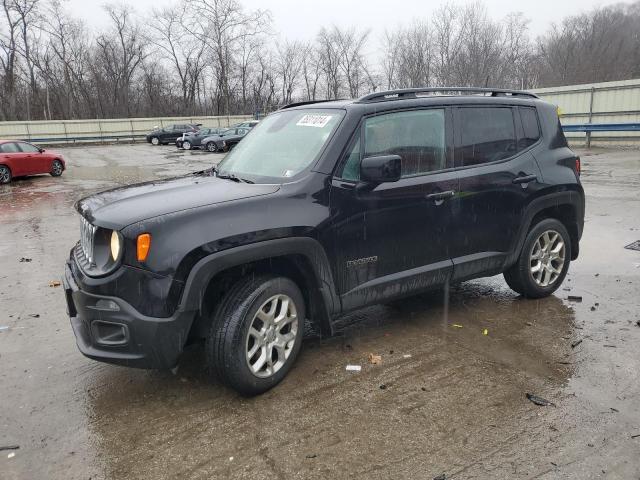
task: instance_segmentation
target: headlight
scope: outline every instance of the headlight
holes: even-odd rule
[[[111,255],[113,261],[117,261],[120,255],[121,247],[121,238],[118,232],[114,230],[111,235],[110,243],[110,247]]]

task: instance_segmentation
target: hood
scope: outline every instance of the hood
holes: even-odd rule
[[[154,181],[113,189],[84,198],[76,203],[76,209],[93,224],[112,229],[121,229],[134,223],[162,215],[198,207],[272,194],[279,190],[280,185],[239,183],[211,176],[192,175],[159,181]]]

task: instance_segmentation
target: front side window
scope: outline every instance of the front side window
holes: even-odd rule
[[[38,148],[30,144],[26,143],[19,143],[18,145],[21,151],[27,153],[35,153],[40,152]]]
[[[254,180],[264,176],[264,181],[279,181],[292,177],[301,172],[314,162],[344,116],[345,111],[334,109],[301,109],[299,110],[283,110],[270,115],[253,128],[244,140],[233,149],[217,167],[221,175],[233,174],[239,177],[250,177]]]
[[[516,137],[512,109],[507,107],[468,107],[459,109],[460,121],[461,148],[459,149],[462,166],[483,164],[501,160],[511,157],[516,153]]]
[[[363,157],[386,155],[399,155],[402,159],[402,177],[417,175],[444,169],[446,164],[445,116],[444,109],[428,109],[397,112],[377,116],[366,119],[364,126],[365,144]]]

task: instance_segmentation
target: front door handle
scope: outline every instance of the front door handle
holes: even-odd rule
[[[533,174],[531,175],[527,175],[516,177],[511,181],[515,184],[524,184],[532,182],[537,180],[537,175]]]
[[[443,204],[445,200],[454,196],[456,192],[452,191],[446,191],[442,192],[439,192],[427,195],[426,194],[426,199],[428,200],[432,200],[436,206],[439,206]]]
[[[427,195],[426,198],[429,200],[444,200],[452,197],[456,194],[455,193],[454,191],[446,191],[442,192],[439,192]]]

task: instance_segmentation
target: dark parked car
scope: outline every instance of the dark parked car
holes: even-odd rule
[[[195,124],[176,124],[161,128],[157,128],[147,135],[146,136],[146,141],[154,145],[174,143],[176,138],[186,133],[193,133],[199,131],[199,125]]]
[[[193,132],[188,132],[179,137],[175,141],[176,147],[188,150],[201,147],[201,142],[204,138],[215,135],[219,135],[228,130],[228,127],[217,127],[213,128],[201,128],[197,131]]]
[[[11,140],[0,140],[0,184],[5,184],[10,182],[12,178],[40,174],[49,174],[55,177],[60,176],[66,168],[64,159],[62,155],[53,151],[44,149],[23,141]]]
[[[367,305],[394,300],[453,283],[503,273],[510,287],[525,298],[541,298],[558,289],[578,254],[584,219],[584,194],[580,179],[580,160],[567,145],[555,107],[526,92],[480,89],[411,89],[370,94],[357,100],[292,106],[269,115],[214,169],[177,178],[115,189],[80,200],[81,240],[71,251],[64,277],[68,308],[79,349],[90,358],[134,367],[172,368],[187,344],[204,339],[207,365],[221,379],[245,395],[258,394],[276,385],[289,372],[301,347],[305,319],[314,323],[322,334],[331,334],[340,315]]]
[[[205,138],[201,141],[201,145],[210,152],[219,152],[228,151],[235,147],[249,132],[249,128],[243,127],[245,128],[231,128],[219,135],[210,136]]]

